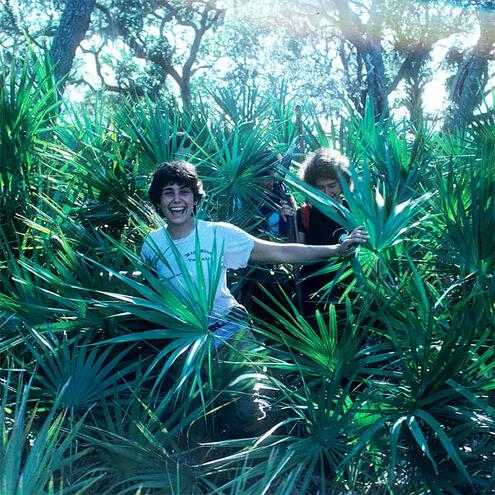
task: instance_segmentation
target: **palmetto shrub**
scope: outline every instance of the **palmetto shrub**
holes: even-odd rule
[[[161,222],[146,200],[146,189],[155,164],[178,156],[177,130],[186,131],[194,143],[189,158],[197,164],[208,194],[200,213],[203,217],[231,221],[254,232],[258,221],[253,204],[261,195],[258,179],[264,168],[256,157],[270,145],[283,154],[298,134],[294,105],[282,87],[278,97],[247,90],[239,100],[226,92],[216,95],[216,103],[199,102],[193,115],[152,100],[128,101],[115,110],[100,101],[90,113],[56,104],[47,66],[39,63],[4,70],[1,82],[2,208],[0,230],[0,354],[2,388],[2,494],[40,493],[177,494],[348,493],[359,494],[492,493],[494,486],[494,420],[495,178],[492,160],[495,141],[492,124],[471,127],[463,138],[440,135],[426,128],[414,130],[407,123],[377,122],[370,108],[363,119],[352,116],[326,134],[314,109],[303,107],[302,126],[307,150],[331,143],[351,156],[354,188],[344,187],[346,206],[339,205],[290,174],[285,181],[300,200],[305,198],[350,229],[363,223],[372,239],[350,259],[329,261],[326,270],[345,280],[352,279],[338,312],[333,306],[304,320],[288,295],[268,294],[264,321],[253,320],[258,346],[254,352],[235,353],[221,377],[215,370],[208,322],[211,288],[217,284],[220,249],[207,277],[196,283],[186,274],[190,292],[181,298],[140,260],[138,252],[144,235]],[[257,399],[266,415],[250,431],[223,427],[250,382],[258,381]],[[27,388],[13,383],[16,371],[32,375]],[[243,274],[238,273],[234,289],[241,287]],[[316,296],[326,298],[330,285]]]
[[[4,65],[0,73],[0,225],[4,236],[1,242],[14,244],[10,247],[15,248],[15,239],[22,226],[15,215],[22,215],[31,203],[36,203],[35,194],[44,190],[47,186],[47,178],[50,174],[44,166],[46,162],[42,159],[42,151],[49,141],[56,126],[54,117],[60,105],[56,97],[57,88],[49,66],[48,57],[38,58],[33,52],[29,52],[19,62],[13,61],[10,66]]]

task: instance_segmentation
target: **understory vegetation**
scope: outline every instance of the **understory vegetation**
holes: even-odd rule
[[[270,145],[283,154],[298,135],[295,105],[281,89],[277,95],[247,95],[238,101],[222,93],[214,105],[196,105],[190,112],[143,98],[110,108],[103,99],[85,111],[61,104],[48,64],[34,57],[0,74],[0,323],[1,395],[0,494],[5,495],[62,494],[280,494],[490,494],[495,492],[494,302],[495,298],[495,121],[478,122],[458,134],[440,133],[433,124],[376,119],[370,106],[364,116],[343,115],[340,126],[326,133],[313,108],[302,105],[302,122],[305,153],[322,146],[337,147],[352,160],[353,185],[344,208],[298,179],[297,168],[305,154],[296,153],[285,182],[300,204],[306,199],[350,228],[364,224],[371,240],[350,259],[329,261],[327,269],[352,280],[340,305],[303,318],[293,301],[291,283],[263,298],[265,318],[252,317],[257,348],[251,352],[235,352],[221,372],[212,363],[213,348],[207,320],[212,299],[202,284],[191,283],[191,293],[181,298],[139,259],[143,236],[161,223],[147,199],[147,187],[156,164],[175,157],[182,144],[176,133],[184,130],[194,140],[191,161],[197,165],[207,193],[199,214],[206,219],[228,221],[254,233],[260,220],[253,206],[261,195],[259,154]],[[264,415],[250,430],[234,422],[236,404],[252,381],[258,384],[257,398]],[[231,289],[238,295],[252,267],[232,274]],[[210,282],[216,278],[217,267],[212,266]],[[318,297],[324,298],[330,287],[324,287]]]

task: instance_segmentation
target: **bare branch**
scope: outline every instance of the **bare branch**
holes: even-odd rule
[[[83,78],[80,78],[78,79],[68,81],[68,84],[75,86],[84,85],[88,86],[94,93],[96,90],[96,89],[90,82]]]
[[[421,43],[414,48],[406,57],[402,63],[394,79],[390,84],[387,90],[388,94],[389,94],[395,90],[400,82],[411,73],[415,64],[421,64],[425,62],[434,44],[438,40],[429,40],[429,43]]]
[[[101,83],[101,85],[105,90],[121,94],[129,95],[134,96],[144,96],[146,93],[144,89],[140,86],[133,83],[131,87],[124,87],[116,85],[110,84],[106,81],[102,69],[102,65],[99,57],[104,45],[103,43],[97,50],[92,50],[84,49],[84,53],[89,53],[93,55],[95,63],[96,72]]]

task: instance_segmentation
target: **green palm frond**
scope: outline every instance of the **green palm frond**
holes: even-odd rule
[[[352,175],[353,185],[352,189],[343,181],[341,182],[347,206],[337,202],[294,176],[288,177],[288,182],[302,193],[326,215],[349,230],[361,225],[366,229],[370,236],[369,245],[373,251],[380,253],[385,251],[404,239],[408,230],[415,226],[423,212],[420,206],[431,194],[427,194],[399,202],[397,197],[387,191],[374,177],[369,167],[364,167],[361,173],[353,170]]]
[[[433,212],[437,217],[436,229],[432,232],[435,242],[440,248],[439,257],[447,270],[455,270],[458,276],[465,276],[471,274],[483,274],[492,273],[495,265],[495,242],[491,234],[495,228],[495,175],[491,166],[491,158],[485,154],[480,161],[457,170],[451,168],[445,173],[438,172],[436,183],[438,194],[433,201]]]
[[[30,408],[29,395],[32,387],[30,382],[24,386],[20,377],[17,386],[12,385],[12,375],[8,374],[1,382],[3,393],[0,412],[1,441],[0,446],[0,491],[6,495],[42,495],[58,485],[57,494],[76,493],[82,494],[88,491],[92,483],[87,482],[84,488],[78,482],[69,488],[63,488],[63,469],[85,455],[88,451],[82,451],[76,454],[71,454],[71,448],[82,422],[75,423],[68,433],[65,422],[66,412],[57,413],[59,401],[46,413],[42,414],[36,407]],[[42,416],[40,421],[37,421],[38,414]],[[14,391],[14,398],[10,397]]]
[[[333,374],[335,379],[339,377],[346,377],[352,379],[361,374],[365,375],[380,362],[385,362],[389,355],[390,348],[384,344],[377,344],[370,346],[364,344],[364,335],[359,328],[362,323],[363,315],[353,315],[351,306],[348,300],[346,311],[345,329],[342,328],[342,322],[338,322],[334,304],[329,306],[328,313],[323,314],[318,310],[315,315],[315,323],[311,324],[301,315],[286,295],[285,301],[280,301],[266,291],[267,296],[273,303],[272,307],[260,302],[267,312],[273,315],[273,323],[257,321],[258,332],[272,341],[282,344],[287,349],[280,354],[286,362],[294,361],[298,369],[302,371],[306,377],[325,379],[329,374]]]
[[[289,176],[286,181],[294,188],[299,191],[313,204],[327,216],[350,231],[358,226],[363,226],[370,236],[368,243],[359,247],[354,258],[347,260],[329,260],[327,267],[322,269],[317,273],[337,272],[330,283],[321,290],[322,296],[331,291],[334,285],[348,279],[352,269],[356,279],[349,284],[342,296],[342,300],[347,297],[358,281],[359,287],[373,285],[373,280],[384,280],[394,284],[396,265],[403,252],[419,242],[415,233],[429,216],[425,207],[430,194],[426,193],[419,197],[399,201],[395,194],[389,194],[384,184],[375,183],[376,177],[368,166],[364,166],[360,175],[356,170],[352,170],[353,184],[352,190],[343,180],[341,183],[346,203],[341,204],[294,176]]]
[[[289,94],[287,81],[282,81],[279,86],[265,96],[271,106],[270,119],[271,131],[274,142],[279,143],[287,148],[292,143],[299,133],[298,125],[296,119],[296,109],[297,103]],[[303,130],[307,120],[306,115],[310,111],[306,104],[301,104],[301,114]],[[303,150],[298,151],[303,152]]]
[[[117,353],[112,345],[102,350],[101,346],[95,347],[88,347],[89,337],[82,338],[76,337],[70,340],[66,333],[60,340],[55,334],[46,332],[42,335],[31,328],[32,343],[30,339],[25,340],[35,358],[35,364],[39,367],[36,374],[46,394],[59,400],[62,406],[78,411],[82,411],[110,396],[117,390],[132,386],[129,376],[136,368],[138,364],[137,360],[129,361],[129,354],[133,349],[129,347]]]
[[[104,493],[133,493],[138,487],[153,489],[166,489],[173,493],[196,493],[198,487],[207,485],[208,481],[201,478],[197,469],[192,466],[190,456],[187,451],[182,449],[177,440],[178,435],[183,435],[190,422],[201,414],[203,408],[198,405],[194,411],[184,411],[173,399],[169,393],[154,409],[150,403],[132,393],[130,405],[124,406],[123,396],[114,395],[120,400],[109,402],[104,408],[104,421],[99,417],[97,426],[88,428],[83,436],[87,443],[93,446],[98,457],[106,468],[108,474]],[[183,406],[188,407],[187,401]]]
[[[66,125],[58,132],[60,146],[52,150],[54,158],[61,164],[52,172],[59,179],[58,194],[62,196],[64,203],[72,206],[73,215],[79,217],[81,223],[91,225],[117,233],[127,226],[130,214],[137,200],[141,201],[148,179],[141,166],[134,146],[127,136],[123,136],[112,116],[107,110],[102,101],[97,107],[93,118],[86,114],[81,116],[74,112],[67,117]]]
[[[191,124],[185,122],[185,117],[180,112],[161,105],[157,105],[148,98],[141,102],[129,101],[115,113],[114,118],[118,133],[124,141],[129,142],[134,149],[135,160],[139,164],[140,170],[147,174],[151,173],[157,164],[179,158],[178,151],[183,143],[178,140],[177,135],[178,131],[185,132],[194,144],[194,152],[198,153],[198,146],[201,142],[198,131],[191,128]],[[196,161],[193,155],[192,160]]]
[[[248,494],[261,493],[281,493],[281,487],[287,487],[287,476],[291,480],[289,486],[297,485],[299,490],[305,493],[315,488],[325,493],[339,485],[339,478],[345,478],[344,472],[340,470],[340,465],[349,453],[356,439],[357,429],[354,420],[360,408],[359,403],[350,401],[348,396],[349,386],[342,389],[331,379],[317,387],[306,385],[296,394],[290,389],[279,383],[278,387],[283,390],[290,408],[289,417],[269,430],[258,439],[216,443],[217,447],[245,446],[242,450],[234,454],[219,458],[206,464],[212,469],[230,469],[239,472],[233,479],[222,487],[225,493],[228,488],[242,484]],[[250,469],[241,469],[244,462],[250,462]]]
[[[223,88],[217,88],[213,91],[208,92],[224,115],[235,125],[243,123],[250,123],[254,124],[257,121],[262,120],[268,109],[268,103],[263,97],[256,86],[240,86],[238,95],[233,94],[231,90]]]
[[[268,149],[271,144],[269,135],[264,135],[264,128],[258,127],[254,130],[247,126],[241,125],[231,131],[227,130],[216,135],[211,134],[210,139],[214,153],[209,161],[202,164],[199,170],[207,188],[210,199],[207,198],[205,208],[213,219],[232,221],[239,210],[263,199],[270,201],[260,184],[260,180],[267,175],[267,158],[260,159],[262,152]],[[276,155],[272,158],[276,160]]]
[[[484,432],[490,430],[493,419],[493,408],[482,398],[486,384],[485,358],[480,360],[478,353],[485,345],[489,332],[483,333],[480,339],[477,330],[468,326],[473,320],[470,305],[462,304],[468,318],[461,318],[460,305],[452,308],[430,284],[424,284],[419,272],[412,266],[412,272],[400,286],[400,291],[377,302],[377,318],[385,324],[387,330],[383,335],[390,339],[396,352],[398,369],[393,382],[377,383],[370,398],[370,403],[378,401],[372,411],[380,411],[381,419],[363,433],[353,452],[358,451],[377,435],[389,434],[390,456],[390,472],[394,473],[406,458],[420,469],[420,480],[427,476],[440,486],[443,482],[440,474],[442,470],[455,468],[459,476],[457,486],[469,486],[472,481],[466,466],[470,459],[465,449],[471,449],[472,435],[484,436]],[[469,376],[464,376],[466,368],[470,370]],[[410,307],[409,312],[404,312],[403,307]],[[477,415],[477,420],[472,422],[473,414]],[[457,319],[452,319],[452,313],[457,315]]]
[[[4,230],[10,242],[16,242],[20,229],[14,215],[24,213],[30,202],[34,202],[33,191],[42,191],[46,184],[40,169],[41,153],[48,143],[52,132],[56,128],[54,117],[60,106],[56,96],[57,88],[49,68],[48,55],[42,60],[31,49],[9,66],[3,66],[0,75],[0,188],[2,192],[0,198],[0,228]]]

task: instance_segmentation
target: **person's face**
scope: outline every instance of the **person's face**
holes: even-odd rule
[[[268,191],[272,191],[274,187],[275,183],[275,171],[272,169],[266,171],[264,175],[260,177],[258,182],[260,187],[264,190]]]
[[[163,187],[160,200],[160,208],[166,221],[169,226],[177,227],[182,226],[189,225],[194,223],[194,216],[193,218],[195,203],[193,190],[187,186],[174,183],[175,184],[169,184]]]
[[[179,146],[177,151],[177,155],[179,156],[186,157],[194,155],[194,151],[191,144],[189,143],[184,143]]]
[[[330,178],[321,178],[317,179],[315,184],[317,189],[318,189],[325,194],[335,200],[341,202],[342,189],[338,180]]]

